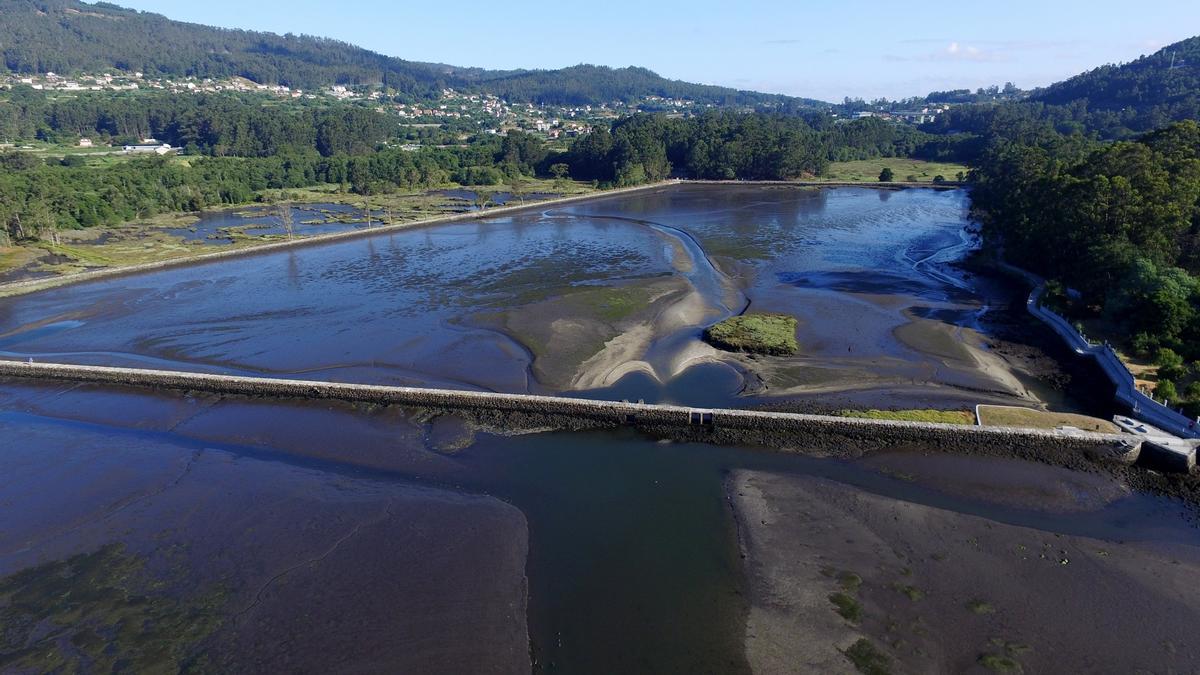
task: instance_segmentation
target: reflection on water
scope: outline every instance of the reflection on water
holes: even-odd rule
[[[275,207],[257,207],[201,212],[197,221],[187,227],[167,228],[166,232],[185,240],[217,245],[230,243],[239,235],[263,236],[288,234]],[[298,204],[290,207],[294,233],[309,236],[339,232],[368,227],[365,210],[350,205],[334,203]],[[386,214],[372,211],[372,219],[377,223],[381,222]]]

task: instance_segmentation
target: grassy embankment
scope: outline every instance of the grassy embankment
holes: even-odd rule
[[[1119,429],[1111,422],[1101,419],[1079,414],[1054,412],[1009,406],[980,405],[979,410],[980,422],[984,426],[1053,429],[1066,426],[1074,427],[1083,430],[1104,433],[1118,433]]]
[[[979,412],[983,426],[1048,429],[1070,426],[1083,430],[1104,433],[1117,433],[1118,429],[1110,422],[1081,414],[1051,412],[1011,406],[980,405]],[[835,413],[840,416],[871,419],[969,425],[976,425],[975,413],[968,410],[937,410],[933,409],[887,410],[872,409],[868,410],[843,410]]]
[[[955,181],[960,172],[965,175],[970,169],[965,165],[945,162],[935,162],[904,158],[878,158],[874,159],[831,163],[824,175],[816,179],[831,182],[878,182],[881,171],[885,168],[889,168],[893,171],[895,183],[931,183],[936,176],[941,175],[948,181]]]
[[[732,351],[772,355],[791,355],[798,352],[799,346],[796,337],[797,321],[794,317],[778,314],[751,314],[732,317],[711,326],[704,331],[704,339],[717,348]]]
[[[871,409],[867,410],[844,410],[834,413],[839,416],[870,419],[900,421],[969,425],[975,425],[975,415],[969,410],[959,410],[914,409],[906,410],[888,410]]]

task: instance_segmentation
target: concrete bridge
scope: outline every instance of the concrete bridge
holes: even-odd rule
[[[851,458],[873,451],[907,446],[973,454],[1016,457],[1072,467],[1109,463],[1130,464],[1140,457],[1143,439],[1131,434],[1102,434],[1071,430],[1023,429],[895,421],[734,409],[700,409],[683,406],[591,400],[565,397],[483,392],[224,375],[175,371],[0,360],[0,378],[17,378],[255,397],[332,400],[356,404],[395,405],[458,414],[498,430],[607,428],[629,426],[671,439],[755,446],[819,456]],[[1190,463],[1172,465],[1187,470],[1194,464],[1194,447]]]

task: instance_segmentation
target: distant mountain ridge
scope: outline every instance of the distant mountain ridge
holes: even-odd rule
[[[99,72],[110,69],[178,77],[243,77],[264,84],[281,84],[306,90],[332,85],[384,85],[417,98],[434,98],[444,87],[498,94],[511,101],[574,105],[657,96],[726,105],[768,105],[793,108],[820,105],[819,101],[669,80],[643,68],[611,68],[586,64],[557,70],[499,71],[411,61],[390,57],[333,39],[219,28],[176,21],[154,13],[141,12],[106,3],[87,4],[76,0],[0,0],[0,67],[19,74]]]

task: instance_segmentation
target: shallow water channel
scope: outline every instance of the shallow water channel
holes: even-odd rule
[[[762,561],[738,542],[753,530],[732,481],[744,471],[832,483],[852,497],[936,509],[986,525],[954,536],[962,544],[997,528],[1107,542],[1104,553],[1171,547],[1173,557],[1192,565],[1200,539],[1184,505],[1127,489],[1119,480],[1031,464],[905,448],[852,462],[741,448],[657,442],[630,432],[492,435],[447,418],[424,419],[404,410],[182,395],[98,387],[0,381],[0,618],[18,627],[0,641],[0,670],[43,670],[115,659],[136,669],[179,664],[200,670],[405,670],[425,672],[522,671],[567,672],[746,672],[759,664],[746,628],[761,600]],[[114,279],[0,300],[0,354],[14,358],[619,398],[734,406],[811,397],[866,397],[903,406],[931,401],[1018,400],[1032,376],[987,359],[988,316],[1002,300],[950,265],[972,246],[962,191],[685,187],[473,222],[464,222]],[[719,359],[698,340],[704,325],[747,308],[798,315],[801,355],[778,361]],[[1086,631],[1052,648],[1036,641],[1053,619],[1024,613],[1020,592],[987,600],[997,608],[990,630],[1028,641],[1042,654],[1087,648]],[[1101,597],[1112,590],[1096,567],[1062,565]],[[132,606],[144,608],[164,634],[126,631]],[[832,560],[858,546],[847,536],[812,554]],[[909,565],[918,579],[943,560],[922,555]],[[817,613],[840,622],[821,590]],[[880,640],[872,618],[850,627]],[[980,575],[1014,573],[999,562]],[[64,628],[63,639],[31,626]],[[1069,622],[1096,628],[1066,608]]]

